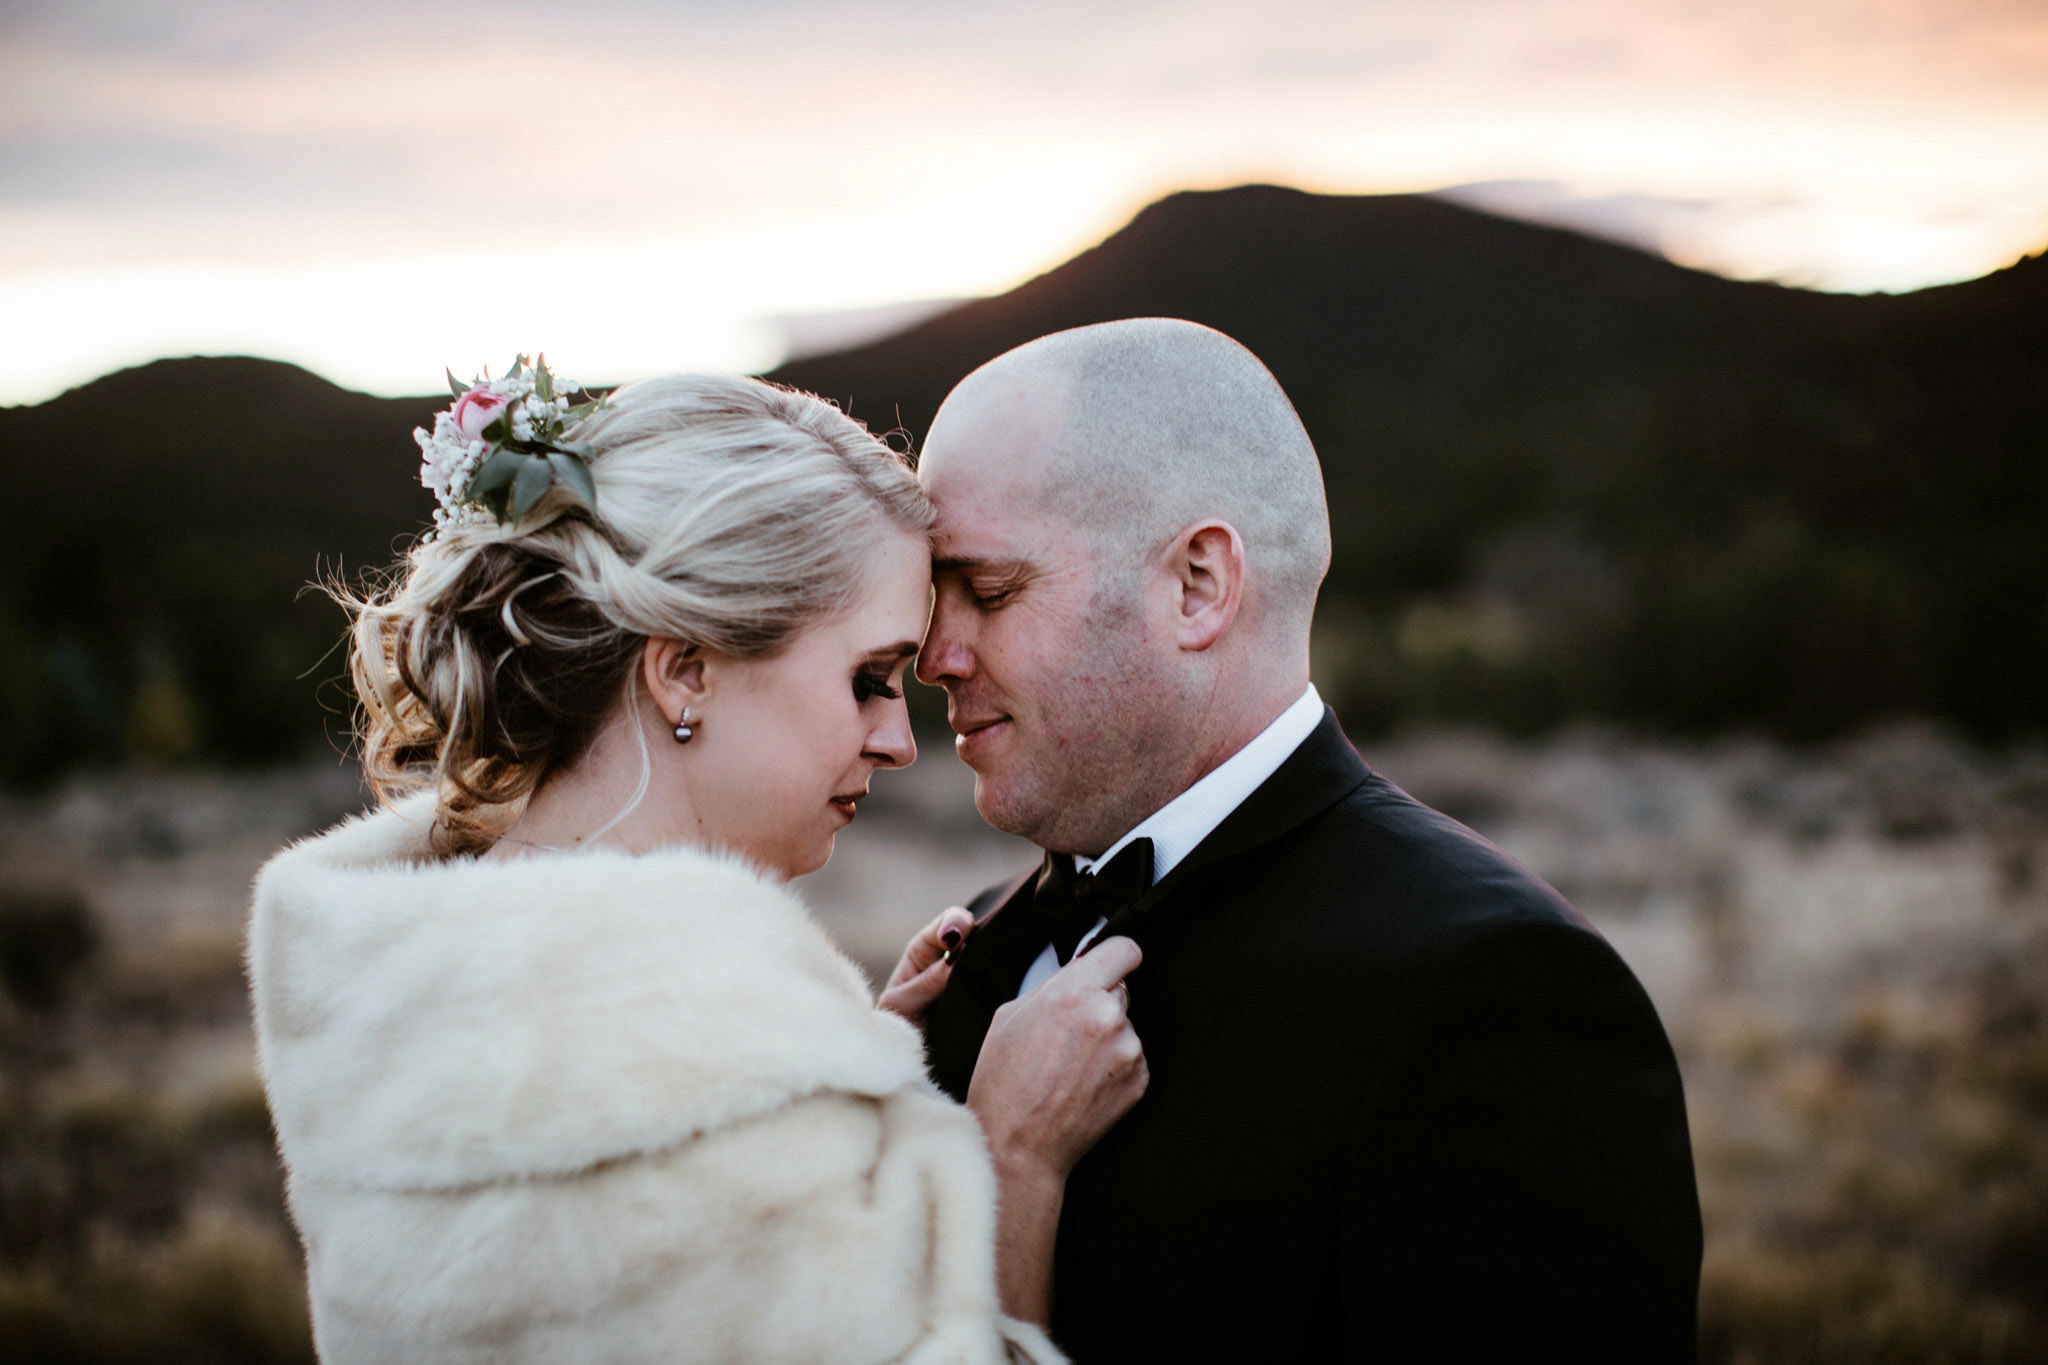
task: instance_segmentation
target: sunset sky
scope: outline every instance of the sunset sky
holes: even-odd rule
[[[1087,247],[1164,192],[1261,180],[1347,193],[1461,189],[1464,202],[1609,233],[1706,269],[1841,290],[1906,289],[1979,275],[2048,245],[2048,0],[1410,0],[1406,3],[1131,3],[766,0],[724,5],[628,0],[457,6],[430,0],[323,6],[219,0],[7,0],[0,31],[0,403],[34,402],[114,368],[166,355],[252,353],[296,361],[352,388],[430,392],[446,363],[462,374],[538,347],[574,376],[604,383],[673,368],[750,369],[773,362],[787,338],[776,319],[1002,291]]]

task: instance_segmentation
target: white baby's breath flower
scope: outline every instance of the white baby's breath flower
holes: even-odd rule
[[[570,395],[583,390],[575,381],[550,379],[552,397],[542,398],[537,387],[543,367],[537,363],[520,374],[494,380],[482,377],[464,391],[460,385],[453,406],[435,415],[432,428],[415,428],[413,436],[421,451],[420,483],[435,495],[437,505],[428,539],[452,527],[498,525],[498,514],[480,502],[471,501],[469,491],[477,472],[494,449],[481,433],[502,421],[499,431],[512,443],[553,442],[563,439],[570,424]]]

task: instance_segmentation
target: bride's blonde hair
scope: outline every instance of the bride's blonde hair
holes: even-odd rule
[[[549,771],[575,761],[626,697],[646,640],[667,637],[746,659],[773,656],[806,628],[856,605],[870,589],[868,558],[877,540],[893,530],[924,535],[934,517],[904,456],[825,400],[751,379],[675,375],[625,387],[572,433],[590,452],[599,508],[594,518],[572,491],[558,485],[516,526],[458,525],[416,546],[385,586],[362,593],[333,590],[352,615],[351,675],[363,711],[359,741],[367,775],[381,798],[431,785],[438,792],[436,843],[447,852],[475,852],[490,845],[505,806],[529,794]]]

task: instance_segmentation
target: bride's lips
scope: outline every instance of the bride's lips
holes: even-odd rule
[[[865,788],[857,792],[835,796],[829,799],[829,803],[849,821],[855,817],[857,808],[856,802],[868,794]]]

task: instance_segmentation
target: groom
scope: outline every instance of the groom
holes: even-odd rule
[[[1469,830],[1416,802],[1365,766],[1309,682],[1309,621],[1330,550],[1317,456],[1282,390],[1255,357],[1222,334],[1187,322],[1143,318],[1058,333],[1007,353],[963,380],[934,420],[919,473],[936,506],[934,618],[916,671],[949,692],[949,716],[984,819],[1048,850],[1044,871],[988,892],[925,1027],[935,1078],[962,1099],[995,1011],[1050,977],[1100,923],[1143,947],[1127,1001],[1152,1077],[1144,1099],[1071,1171],[1058,1233],[1051,1331],[1078,1360],[1691,1361],[1701,1234],[1679,1070],[1650,1001],[1608,944],[1557,893]]]

